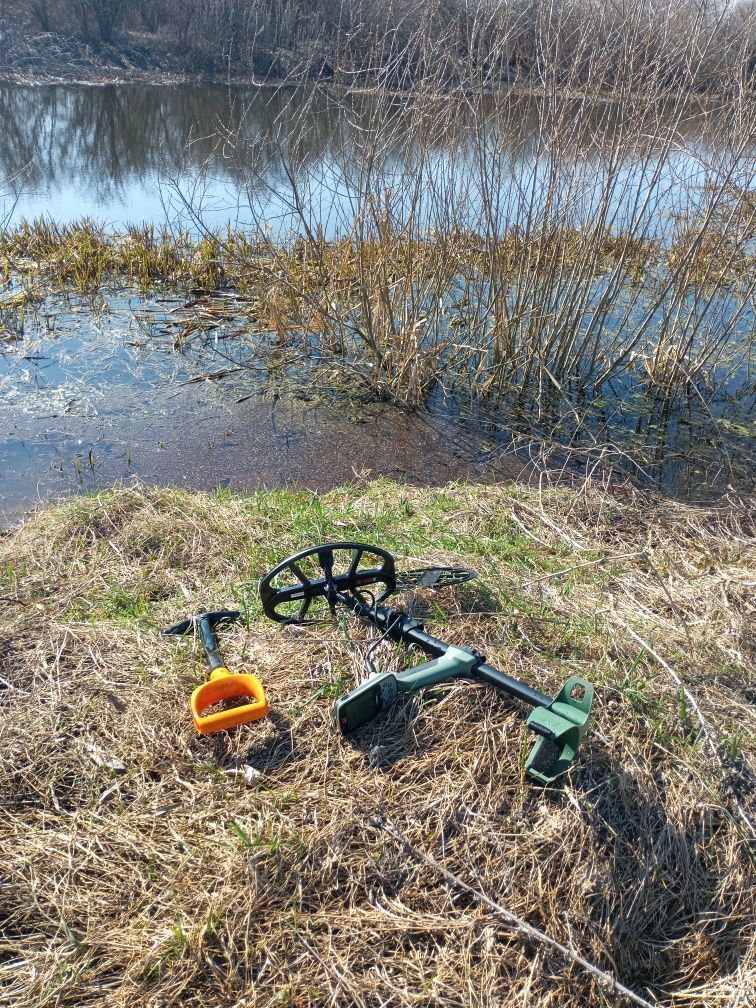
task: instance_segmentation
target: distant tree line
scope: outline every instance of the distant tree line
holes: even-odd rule
[[[752,83],[756,72],[756,0],[344,0],[4,0],[3,17],[34,32],[56,33],[83,40],[96,47],[133,47],[172,60],[185,71],[218,75],[311,78],[342,76],[401,89],[429,77],[440,84],[494,86],[516,79],[578,82],[594,78],[596,53],[611,54],[605,77],[640,84],[650,71],[655,80],[705,91],[734,76]]]

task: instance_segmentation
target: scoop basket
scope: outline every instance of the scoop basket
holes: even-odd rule
[[[211,672],[209,680],[195,689],[191,695],[190,706],[195,727],[201,735],[221,731],[266,717],[270,713],[261,680],[253,674],[234,673],[222,666]],[[215,705],[248,698],[250,702],[241,704],[208,714],[203,713]]]

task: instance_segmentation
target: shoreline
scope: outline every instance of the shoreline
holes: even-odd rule
[[[342,90],[354,95],[378,94],[392,98],[411,98],[416,94],[412,86],[404,90],[388,87],[377,81],[360,84],[335,82],[331,77],[304,76],[300,79],[290,76],[260,78],[253,75],[218,75],[167,68],[159,63],[148,67],[131,66],[125,68],[112,64],[90,67],[82,72],[75,62],[71,62],[71,72],[63,75],[32,69],[11,69],[3,66],[3,55],[0,51],[0,86],[37,87],[53,86],[96,87],[140,85],[145,86],[186,86],[237,89],[297,90],[306,87],[316,87],[326,90]],[[497,87],[471,87],[460,85],[429,93],[424,91],[423,98],[432,100],[479,97],[488,98],[509,94],[521,99],[552,100],[555,96],[550,90],[518,80],[501,81]],[[726,96],[718,92],[677,92],[671,89],[660,97],[662,101],[676,101],[683,93],[701,114],[712,113]],[[581,89],[562,90],[557,94],[560,100],[609,104],[621,102],[626,96],[615,91],[589,93]],[[660,96],[636,92],[632,98],[638,102],[659,102]]]

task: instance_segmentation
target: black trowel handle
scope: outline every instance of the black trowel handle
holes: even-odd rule
[[[211,670],[225,667],[219,652],[219,647],[214,628],[219,625],[226,626],[241,618],[241,612],[234,610],[223,610],[220,611],[201,613],[179,622],[162,632],[167,635],[175,635],[180,636],[194,631],[195,627],[198,627],[207,663]]]
[[[220,656],[218,643],[214,628],[214,624],[209,615],[204,615],[199,618],[198,625],[207,663],[210,670],[214,670],[225,666]]]

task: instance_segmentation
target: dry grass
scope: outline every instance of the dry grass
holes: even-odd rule
[[[6,1005],[30,1006],[325,1005],[605,1006],[622,1003],[587,972],[520,938],[489,907],[413,858],[373,821],[383,815],[413,846],[474,887],[659,1005],[741,1008],[755,990],[754,878],[745,822],[756,768],[752,623],[755,573],[753,515],[743,503],[704,511],[622,491],[467,487],[426,490],[380,482],[317,495],[277,491],[239,499],[128,488],[46,510],[0,540],[0,592],[6,625],[0,652],[2,847],[0,966]],[[484,648],[494,663],[552,691],[569,673],[580,672],[598,683],[595,724],[563,790],[545,795],[522,780],[525,733],[521,715],[491,690],[464,685],[438,688],[394,711],[353,747],[329,726],[330,700],[358,669],[367,631],[352,624],[353,649],[339,627],[284,631],[263,621],[248,583],[294,549],[334,537],[381,541],[402,557],[474,563],[482,579],[455,594],[431,599],[428,623],[444,637]],[[184,614],[238,600],[250,604],[250,627],[223,635],[230,665],[258,670],[266,684],[274,717],[231,733],[201,739],[191,729],[186,700],[203,671],[189,644],[168,644],[158,631]],[[640,635],[682,677],[720,748],[716,759],[672,676],[625,629]],[[388,648],[378,655],[385,664],[400,659]],[[244,767],[260,773],[248,787]]]

